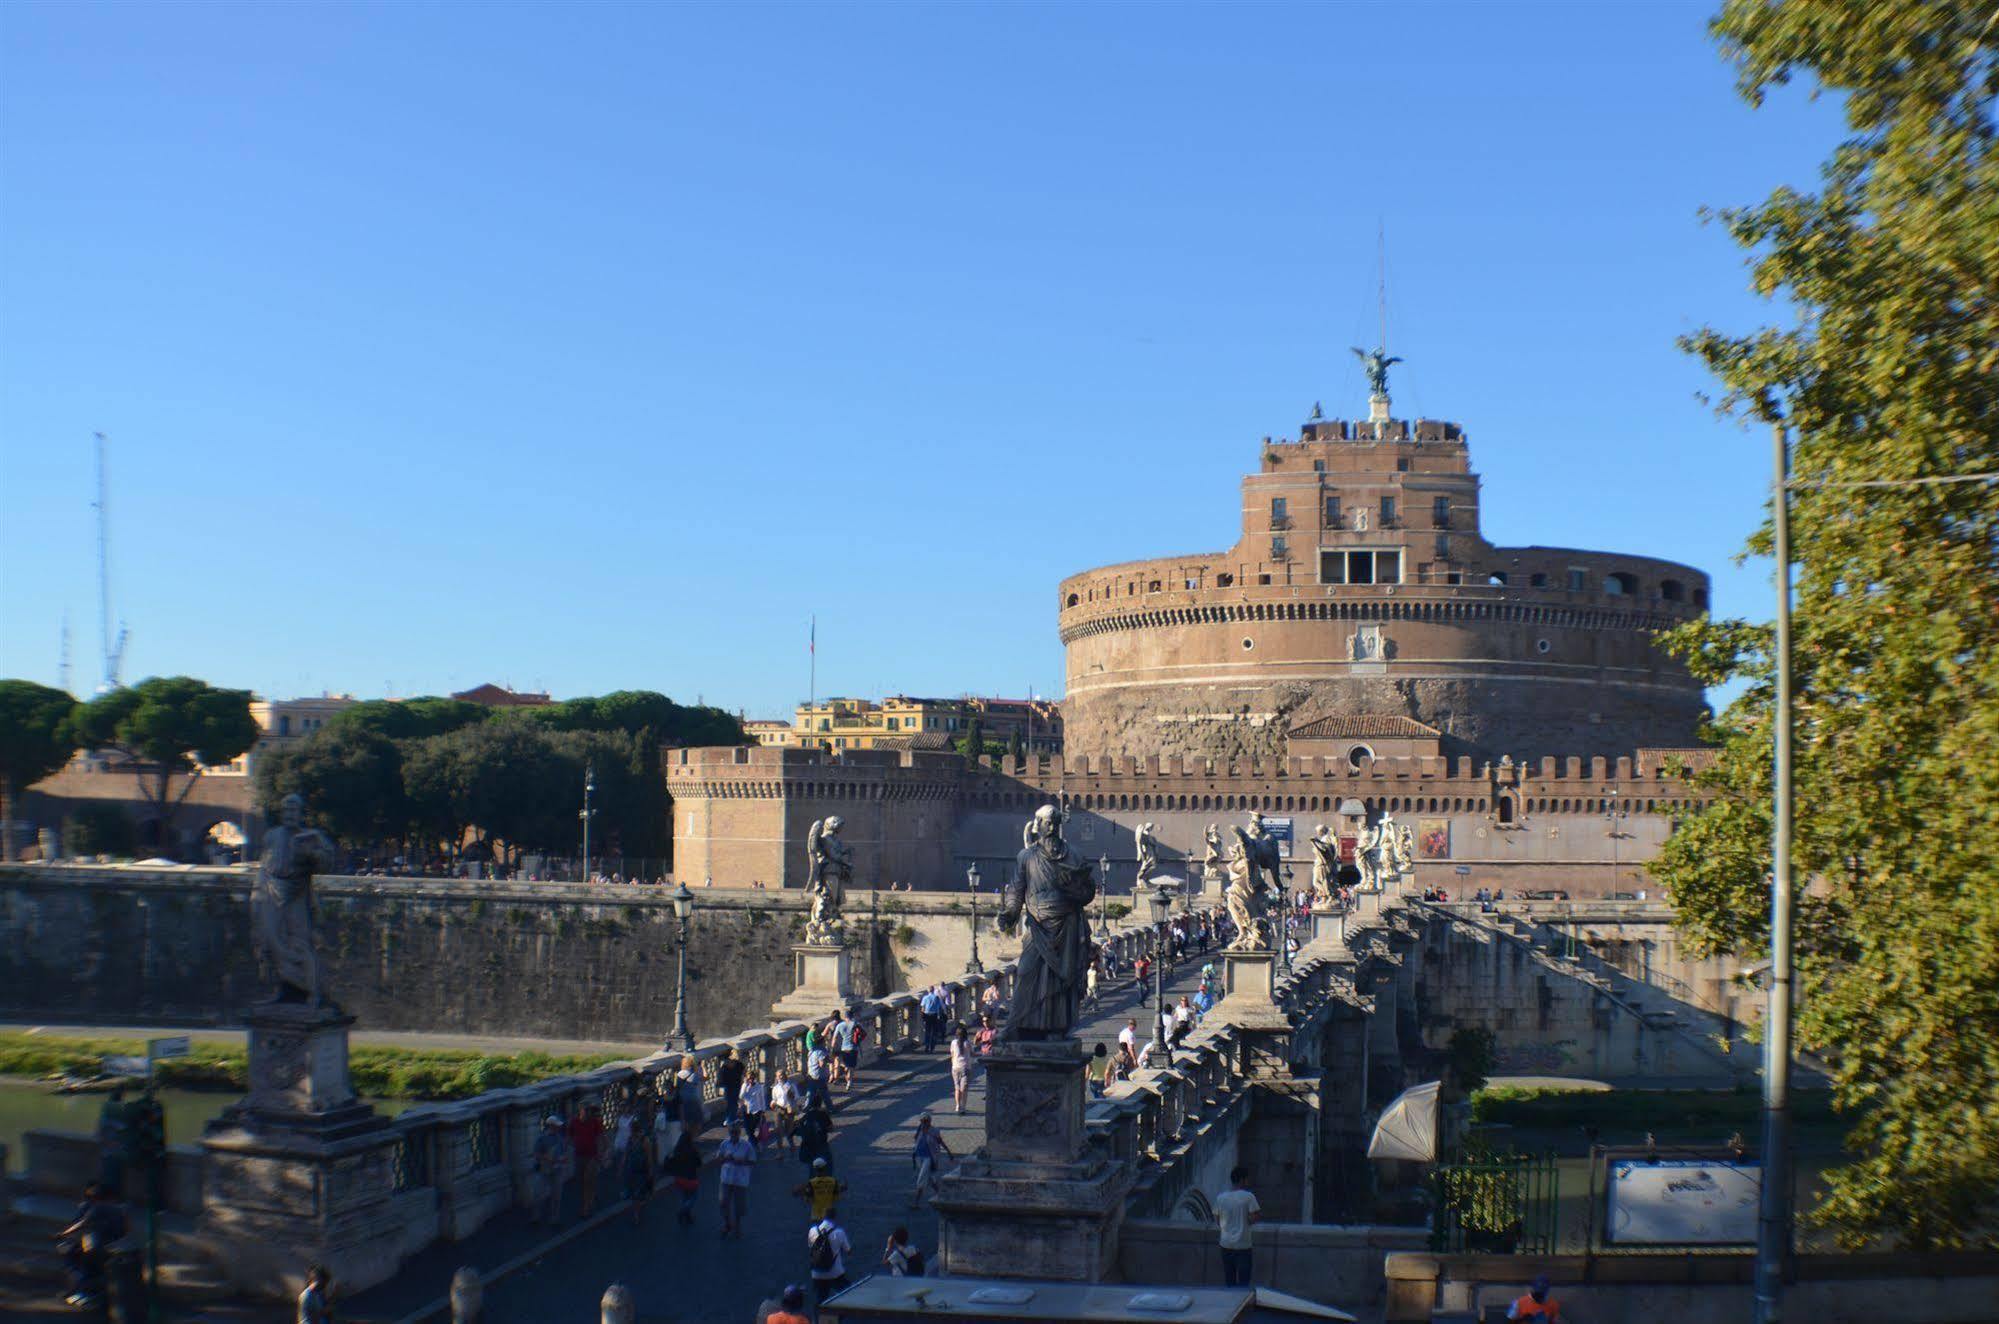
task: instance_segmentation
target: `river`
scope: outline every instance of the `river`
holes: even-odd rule
[[[107,1096],[99,1093],[59,1094],[46,1082],[15,1077],[0,1077],[0,1142],[8,1146],[8,1168],[19,1172],[26,1160],[21,1138],[28,1129],[57,1129],[87,1134],[95,1132],[98,1115]],[[230,1092],[163,1089],[157,1092],[164,1106],[168,1144],[186,1144],[198,1139],[207,1123],[242,1096]],[[411,1100],[375,1099],[370,1101],[384,1115],[393,1116],[413,1105]]]

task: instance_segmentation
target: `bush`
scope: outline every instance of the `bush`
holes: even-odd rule
[[[1107,902],[1105,906],[1105,914],[1110,921],[1121,921],[1132,913],[1133,905],[1122,902]]]
[[[65,853],[74,856],[104,855],[130,857],[136,852],[137,838],[133,821],[123,806],[110,802],[87,802],[76,807],[63,824],[62,839]]]

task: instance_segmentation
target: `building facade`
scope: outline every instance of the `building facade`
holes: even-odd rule
[[[1283,757],[1294,730],[1329,718],[1405,718],[1437,731],[1444,752],[1490,759],[1627,755],[1641,746],[1689,746],[1706,709],[1699,683],[1654,643],[1656,634],[1706,611],[1709,578],[1690,566],[1650,557],[1542,546],[1495,547],[1480,532],[1479,482],[1460,426],[1427,420],[1335,421],[1313,418],[1294,440],[1263,442],[1258,471],[1241,482],[1241,539],[1227,551],[1137,561],[1081,572],[1059,585],[1058,622],[1066,653],[1068,743],[1071,750],[1231,759]]]
[[[971,696],[947,699],[892,695],[880,701],[835,697],[798,707],[787,739],[761,729],[756,732],[758,743],[841,752],[850,750],[909,749],[943,750],[958,746],[976,721],[984,742],[1005,745],[1017,740],[1023,754],[1052,754],[1062,752],[1064,730],[1060,704],[1047,699],[1004,699]]]

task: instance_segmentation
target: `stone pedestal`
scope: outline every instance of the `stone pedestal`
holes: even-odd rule
[[[945,1274],[1085,1282],[1103,1281],[1115,1272],[1118,1235],[1131,1176],[1125,1165],[1090,1148],[1084,1124],[1085,1060],[1076,1040],[1002,1043],[987,1060],[987,1141],[979,1151],[942,1180],[935,1204],[941,1215],[940,1255]]]
[[[774,1004],[771,1010],[778,1020],[809,1020],[821,1019],[849,1006],[856,1000],[852,985],[850,952],[843,945],[803,943],[794,946],[794,989]]]
[[[1247,1030],[1289,1029],[1289,1019],[1275,997],[1278,956],[1274,951],[1239,951],[1231,949],[1224,952],[1223,997],[1213,1013],[1218,1019]]]
[[[1335,946],[1339,944],[1344,933],[1345,913],[1342,908],[1314,905],[1310,913],[1310,942]]]
[[[274,1003],[248,1010],[250,1090],[245,1099],[211,1124],[204,1138],[202,1234],[235,1284],[264,1296],[283,1286],[294,1293],[307,1265],[324,1263],[347,1292],[358,1291],[391,1277],[410,1253],[436,1236],[436,1192],[426,1186],[397,1194],[394,1155],[401,1138],[373,1108],[356,1098],[348,1072],[348,1030],[354,1020],[335,1007]]]
[[[1385,394],[1374,394],[1369,397],[1369,421],[1374,424],[1387,424],[1390,420],[1391,403],[1390,397]]]

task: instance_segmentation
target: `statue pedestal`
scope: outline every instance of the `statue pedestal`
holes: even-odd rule
[[[1384,424],[1390,421],[1391,400],[1387,394],[1372,394],[1369,399],[1369,422],[1376,424]]]
[[[1224,954],[1223,987],[1224,995],[1213,1012],[1223,1021],[1249,1030],[1289,1029],[1289,1018],[1275,996],[1278,955],[1272,951],[1248,951],[1226,950]]]
[[[1099,1282],[1115,1273],[1118,1237],[1131,1175],[1125,1165],[1090,1149],[1084,1124],[1085,1060],[1077,1040],[1002,1042],[987,1059],[987,1140],[979,1151],[942,1179],[935,1204],[940,1214],[940,1257],[946,1275]]]
[[[1313,905],[1310,914],[1311,925],[1310,942],[1337,945],[1343,937],[1346,915],[1342,908],[1327,906]]]
[[[394,1154],[404,1137],[353,1092],[348,1070],[348,1030],[354,1019],[335,1007],[272,1002],[248,1009],[250,1090],[245,1099],[211,1123],[203,1139],[203,1207],[199,1228],[234,1283],[265,1296],[282,1283],[295,1292],[307,1264],[324,1263],[348,1292],[362,1290],[393,1276],[408,1256],[437,1236],[437,1195],[429,1186],[397,1193]]]
[[[852,986],[850,953],[842,944],[802,943],[794,946],[794,990],[772,1005],[773,1015],[780,1020],[818,1020],[850,1005],[856,1000]]]

